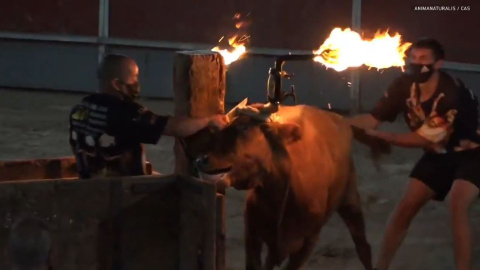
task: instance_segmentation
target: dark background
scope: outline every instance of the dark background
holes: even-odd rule
[[[110,36],[122,38],[180,42],[215,44],[221,36],[234,33],[232,16],[236,13],[251,14],[247,18],[251,24],[247,30],[251,37],[251,47],[264,48],[281,48],[303,50],[317,49],[334,27],[347,27],[351,26],[352,4],[351,0],[344,1],[334,0],[261,0],[206,0],[202,1],[180,0],[171,1],[151,0],[112,0],[110,4]],[[409,0],[394,1],[376,0],[363,0],[362,5],[362,32],[370,38],[376,30],[390,29],[392,34],[398,30],[407,41],[411,41],[419,37],[428,36],[434,37],[444,44],[449,61],[480,64],[480,37],[477,32],[480,28],[480,2],[456,0],[431,0],[427,1]],[[9,2],[0,9],[0,31],[95,36],[98,32],[98,0],[17,0]],[[415,5],[469,6],[470,11],[414,11]]]

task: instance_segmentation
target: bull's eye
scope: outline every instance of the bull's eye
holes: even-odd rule
[[[238,131],[242,132],[242,133],[246,131],[248,128],[248,126],[246,125],[238,125],[237,127]]]

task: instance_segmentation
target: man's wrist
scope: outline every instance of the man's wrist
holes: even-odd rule
[[[210,126],[213,121],[213,116],[209,116],[205,118],[204,119],[205,122],[203,123],[205,127],[206,127]]]
[[[392,142],[394,142],[395,134],[393,133],[380,131],[374,130],[370,130],[369,133],[374,136],[384,140],[391,143]]]

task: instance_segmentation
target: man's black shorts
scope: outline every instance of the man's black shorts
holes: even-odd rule
[[[472,150],[468,150],[443,154],[437,154],[425,153],[417,163],[413,169],[410,175],[411,178],[415,178],[423,182],[436,193],[434,200],[443,201],[450,190],[454,180],[459,179],[468,181],[480,188],[480,147]]]

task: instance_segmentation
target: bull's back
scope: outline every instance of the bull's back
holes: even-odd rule
[[[303,105],[281,107],[278,113],[279,118],[286,123],[297,123],[301,128],[302,136],[301,140],[296,143],[289,146],[288,150],[292,160],[293,168],[298,168],[298,179],[292,184],[298,194],[310,208],[310,211],[320,211],[327,215],[338,205],[342,198],[350,175],[350,152],[352,140],[352,133],[349,125],[344,121],[340,115],[310,106]]]
[[[301,127],[302,135],[302,141],[311,145],[316,145],[326,149],[324,151],[331,153],[334,158],[339,157],[350,151],[352,136],[351,127],[344,121],[340,115],[311,106],[305,105],[297,105],[295,106],[282,106],[277,114],[278,114],[280,121],[287,122],[285,123],[292,122],[297,124]]]

